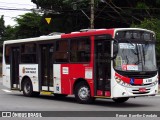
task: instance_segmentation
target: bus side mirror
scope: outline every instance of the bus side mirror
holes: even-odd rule
[[[117,57],[118,51],[118,40],[114,39],[113,38],[114,43],[113,41],[113,57],[111,57],[111,60],[113,60]]]

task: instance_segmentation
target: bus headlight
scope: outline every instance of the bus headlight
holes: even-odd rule
[[[158,82],[159,81],[156,81],[152,83],[151,86],[155,86]]]
[[[115,81],[116,79],[117,83],[120,83],[122,80],[120,78],[116,77],[115,76]]]
[[[123,86],[127,87],[131,86],[131,85],[123,81],[122,81],[119,83]]]

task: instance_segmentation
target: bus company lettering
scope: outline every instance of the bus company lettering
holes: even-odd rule
[[[36,68],[27,68],[23,67],[22,72],[23,73],[36,73]]]

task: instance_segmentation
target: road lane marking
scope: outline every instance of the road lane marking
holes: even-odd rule
[[[12,91],[5,89],[1,89],[2,91],[10,93],[8,92],[12,92]]]

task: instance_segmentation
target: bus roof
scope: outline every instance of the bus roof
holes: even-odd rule
[[[18,43],[28,42],[32,42],[36,41],[34,42],[38,41],[49,40],[57,39],[61,38],[61,35],[56,35],[52,36],[43,36],[31,38],[22,39],[12,40],[4,41],[4,44],[9,44]]]
[[[82,37],[95,35],[110,34],[113,38],[115,34],[115,32],[120,31],[133,30],[137,30],[150,32],[154,34],[156,34],[153,31],[145,29],[139,28],[113,28],[109,29],[96,29],[88,30],[88,32],[86,28],[84,32],[75,31],[75,32],[59,35],[47,36],[43,36],[32,38],[21,39],[13,40],[4,41],[4,44],[10,44],[19,43],[39,41],[48,40],[58,39],[63,38],[61,39],[65,38],[69,38]]]

